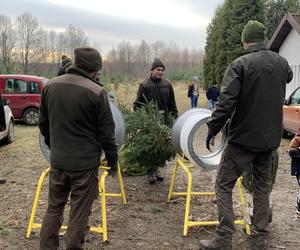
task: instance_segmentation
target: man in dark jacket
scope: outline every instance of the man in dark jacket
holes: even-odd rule
[[[98,72],[102,67],[102,59],[98,51],[92,48],[86,47],[74,49],[75,58],[74,64],[64,75],[53,78],[43,90],[41,100],[39,123],[40,130],[45,139],[46,144],[50,147],[51,154],[50,159],[51,167],[49,179],[49,186],[48,207],[42,225],[40,236],[40,250],[57,249],[59,245],[58,232],[62,224],[64,207],[70,194],[70,202],[71,206],[67,231],[67,249],[81,249],[88,226],[88,217],[91,212],[92,202],[98,195],[98,167],[100,163],[101,150],[103,150],[109,166],[112,172],[116,172],[118,156],[114,132],[115,126],[109,104],[107,93],[95,80]]]
[[[216,106],[217,98],[218,98],[220,94],[218,89],[217,87],[217,83],[218,82],[214,81],[211,86],[207,89],[206,94],[206,95],[208,102],[208,108],[211,110],[215,110]]]
[[[165,69],[164,65],[160,59],[156,58],[152,64],[150,77],[144,80],[144,82],[140,84],[138,89],[136,101],[134,103],[134,109],[140,108],[144,104],[148,103],[152,101],[153,103],[157,105],[158,109],[165,112],[165,120],[167,121],[168,114],[170,114],[175,118],[177,118],[178,112],[175,99],[174,92],[173,88],[170,82],[163,78],[163,76]],[[162,181],[163,179],[160,175],[159,177],[155,170],[151,170],[148,174],[150,184],[154,184],[157,180]]]
[[[238,178],[246,167],[253,166],[253,189],[254,217],[250,241],[251,249],[267,249],[266,239],[268,231],[269,215],[269,198],[272,182],[271,163],[272,151],[277,149],[281,141],[282,127],[282,109],[285,96],[286,83],[290,82],[293,76],[292,71],[287,61],[278,54],[268,50],[265,45],[265,26],[257,21],[249,21],[244,28],[241,38],[245,49],[245,54],[234,61],[229,67],[224,75],[221,93],[209,124],[209,131],[205,145],[209,149],[211,141],[230,118],[228,138],[228,144],[225,149],[220,163],[215,185],[217,198],[217,205],[219,217],[219,224],[216,231],[216,237],[211,240],[201,240],[199,249],[232,249],[232,235],[235,229],[232,202],[232,190]]]
[[[72,60],[65,55],[62,55],[61,60],[62,58],[61,67],[60,66],[59,70],[57,74],[57,76],[60,76],[65,74],[67,69],[72,65]]]

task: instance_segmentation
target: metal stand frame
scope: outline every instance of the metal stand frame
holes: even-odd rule
[[[106,193],[105,184],[105,180],[108,174],[107,170],[109,169],[108,167],[100,166],[99,169],[104,170],[99,179],[99,196],[101,200],[102,216],[102,226],[90,227],[90,231],[96,233],[103,234],[103,241],[108,241],[107,230],[107,216],[106,201],[106,197],[118,197],[122,198],[122,202],[124,205],[127,204],[125,191],[119,163],[118,164],[118,168],[117,173],[120,189],[120,193]],[[27,229],[26,238],[30,238],[32,230],[41,228],[41,223],[35,223],[34,221],[39,200],[41,189],[43,185],[45,177],[49,174],[50,168],[43,171],[39,179],[32,208],[31,214],[29,222]],[[66,230],[68,226],[61,226],[61,230]]]
[[[192,192],[192,174],[191,169],[196,167],[187,160],[183,158],[177,160],[173,171],[167,202],[169,203],[172,198],[176,196],[186,196],[185,214],[184,219],[184,225],[183,236],[187,236],[189,227],[196,226],[203,226],[218,225],[220,221],[193,221],[189,220],[190,210],[191,196],[195,195],[202,196],[214,196],[217,194],[214,192]],[[245,202],[244,189],[243,190],[242,179],[244,177],[240,177],[237,181],[237,186],[239,194],[240,201],[240,205],[242,209],[243,219],[234,221],[234,223],[240,225],[245,225],[245,230],[247,235],[250,235],[250,226],[246,219],[248,217],[247,206]],[[187,176],[188,178],[188,184],[186,192],[174,192],[174,186],[178,168],[182,168]]]

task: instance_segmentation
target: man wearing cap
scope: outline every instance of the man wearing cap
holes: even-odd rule
[[[40,250],[58,249],[59,245],[58,232],[62,224],[64,207],[70,194],[70,209],[66,240],[66,249],[82,249],[85,235],[88,230],[88,218],[90,214],[93,201],[98,195],[98,167],[100,163],[100,156],[103,149],[112,174],[116,171],[118,156],[114,131],[115,127],[106,92],[95,79],[102,67],[102,60],[98,50],[88,47],[74,49],[74,65],[70,67],[64,75],[51,79],[43,90],[41,100],[39,123],[40,130],[51,152],[50,158],[51,168],[49,178],[49,184],[48,207],[42,225],[40,236]]]
[[[167,115],[170,114],[175,118],[177,118],[178,112],[175,99],[174,92],[173,88],[170,82],[163,78],[164,73],[165,69],[165,65],[163,63],[160,59],[156,58],[153,62],[151,68],[151,73],[150,77],[146,79],[140,84],[138,89],[136,101],[134,103],[134,109],[140,108],[142,105],[153,101],[153,103],[157,105],[158,109],[165,112],[165,119],[167,122]],[[157,172],[153,171],[148,172],[149,184],[154,184],[157,180],[162,182],[163,178],[157,175]]]
[[[231,63],[224,75],[221,92],[210,122],[208,135],[206,141],[206,146],[209,150],[213,138],[230,118],[228,137],[228,143],[224,151],[219,167],[215,184],[219,219],[219,224],[216,231],[216,236],[211,240],[200,240],[200,249],[232,249],[232,236],[235,230],[234,225],[234,216],[232,204],[232,190],[238,178],[246,168],[252,166],[253,176],[253,191],[254,217],[251,229],[250,245],[252,249],[267,249],[267,238],[269,219],[269,198],[272,181],[271,165],[272,151],[277,149],[281,141],[282,127],[282,109],[285,96],[286,83],[290,82],[293,76],[292,71],[286,60],[278,54],[267,50],[265,43],[265,27],[261,22],[250,20],[244,28],[241,38],[246,53]]]

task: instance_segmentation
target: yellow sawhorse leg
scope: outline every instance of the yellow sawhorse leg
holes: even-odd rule
[[[188,228],[194,226],[202,226],[217,225],[220,223],[217,221],[189,221],[191,196],[193,195],[204,196],[216,196],[215,192],[192,192],[192,176],[191,169],[195,167],[188,161],[183,158],[177,160],[173,171],[167,202],[170,202],[171,199],[176,196],[185,196],[186,198],[185,212],[184,221],[184,225],[183,236],[187,236]],[[250,236],[250,226],[246,220],[248,214],[244,196],[244,192],[242,184],[242,177],[240,177],[237,182],[237,184],[240,200],[240,204],[242,208],[243,220],[237,220],[233,223],[240,225],[244,225],[246,233]],[[187,192],[174,192],[175,179],[177,174],[178,168],[182,168],[188,177],[188,181]]]
[[[126,197],[124,189],[123,181],[119,163],[117,172],[120,189],[121,193],[117,194],[113,193],[106,193],[105,186],[105,179],[108,174],[107,170],[110,168],[101,166],[98,168],[104,170],[99,179],[99,194],[101,199],[102,209],[102,226],[94,227],[90,227],[90,231],[96,233],[103,234],[103,241],[108,241],[107,231],[107,227],[106,206],[106,197],[121,197],[123,204],[127,204]],[[35,196],[33,205],[29,222],[27,229],[26,238],[30,238],[32,230],[41,228],[41,223],[35,223],[34,220],[36,213],[37,208],[41,190],[45,177],[49,174],[50,168],[43,171],[39,179]],[[66,230],[68,226],[62,226],[60,230]]]
[[[29,238],[31,234],[32,230],[32,229],[39,228],[40,228],[40,224],[34,223],[34,220],[37,208],[40,195],[41,190],[45,177],[49,174],[50,168],[48,168],[44,171],[43,171],[39,179],[35,196],[31,213],[28,227],[27,229],[26,238]]]
[[[117,175],[119,183],[120,189],[120,193],[106,193],[106,196],[109,197],[118,197],[122,198],[122,202],[124,205],[127,204],[126,197],[125,193],[124,188],[123,180],[121,172],[120,164],[118,163]],[[103,169],[109,169],[106,167],[99,167]]]

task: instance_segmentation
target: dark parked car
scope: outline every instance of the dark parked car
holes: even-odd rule
[[[3,99],[9,100],[10,106],[15,119],[21,119],[28,125],[38,125],[38,118],[40,102],[40,98],[41,92],[43,88],[48,80],[47,78],[43,77],[27,75],[0,75],[0,93]]]
[[[300,87],[299,87],[292,93],[288,99],[286,99],[283,108],[283,119],[284,137],[288,134],[295,134],[298,130],[300,127]]]

